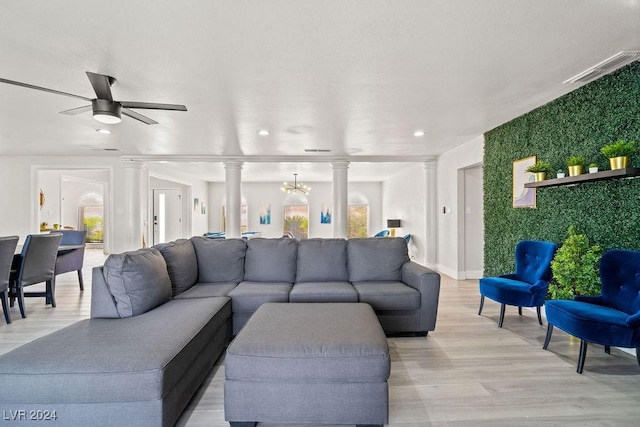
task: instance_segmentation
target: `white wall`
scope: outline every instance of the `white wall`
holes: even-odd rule
[[[278,237],[282,236],[284,226],[283,221],[284,200],[287,195],[280,190],[282,183],[278,182],[260,183],[244,182],[242,186],[242,194],[247,199],[248,219],[248,230],[262,232],[262,237]],[[304,182],[312,188],[308,197],[309,205],[309,236],[316,238],[333,237],[332,224],[320,224],[320,213],[323,204],[332,205],[332,182]],[[364,195],[369,200],[369,234],[377,232],[378,226],[381,222],[381,183],[360,183],[354,182],[349,184],[349,192],[358,192]],[[221,205],[226,192],[225,183],[209,183],[209,231],[221,231]],[[263,225],[259,224],[261,206],[267,203],[271,205],[271,225]]]
[[[183,198],[185,204],[183,214],[184,227],[183,237],[187,238],[196,235],[201,235],[208,231],[209,218],[208,217],[210,210],[209,205],[208,182],[196,179],[186,175],[180,174],[173,171],[168,172],[162,168],[162,164],[154,164],[150,163],[148,166],[150,178],[149,179],[149,186],[150,190],[154,188],[181,188],[183,191]],[[199,199],[199,205],[197,210],[194,210],[194,198]],[[201,203],[206,206],[207,213],[203,214],[200,208]],[[153,231],[151,228],[148,235],[152,235]],[[185,168],[188,168],[188,163],[185,163]]]
[[[444,153],[438,157],[436,174],[437,178],[438,233],[438,270],[442,273],[457,279],[464,279],[464,266],[460,264],[459,252],[464,250],[459,244],[459,237],[458,232],[460,215],[465,213],[460,211],[463,207],[464,200],[459,200],[460,191],[464,189],[464,169],[481,164],[483,160],[484,138],[480,136],[470,141]],[[442,212],[446,207],[446,213]]]
[[[409,254],[412,259],[421,264],[426,265],[425,243],[426,229],[425,195],[426,189],[425,170],[422,164],[408,164],[406,169],[383,182],[382,187],[382,195],[383,205],[381,222],[376,225],[379,230],[387,228],[386,219],[401,219],[401,228],[396,229],[396,236],[401,237],[407,234],[411,234],[411,240],[409,246]]]

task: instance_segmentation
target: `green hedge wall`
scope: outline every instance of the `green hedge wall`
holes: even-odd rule
[[[584,155],[588,164],[595,161],[601,170],[609,169],[609,162],[599,151],[601,147],[618,139],[632,139],[640,143],[640,63],[636,62],[589,84],[492,130],[485,134],[484,168],[485,274],[489,276],[512,272],[514,267],[513,252],[517,242],[524,239],[544,240],[563,243],[569,225],[573,224],[579,232],[587,234],[593,244],[600,244],[604,250],[615,248],[640,250],[640,179],[622,179],[579,184],[574,186],[552,187],[537,189],[537,208],[512,208],[512,161],[534,155],[551,163],[553,170],[563,169],[567,172],[566,159],[573,155]],[[631,159],[631,167],[640,167],[640,153]]]

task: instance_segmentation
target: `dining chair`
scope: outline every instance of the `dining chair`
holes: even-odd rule
[[[5,237],[0,237],[0,298],[5,319],[7,324],[11,324],[8,296],[9,282],[12,263],[15,251],[19,238],[18,236],[9,236]]]
[[[84,287],[82,273],[82,269],[84,260],[86,236],[88,232],[80,230],[59,230],[50,232],[62,234],[62,238],[60,242],[61,246],[69,245],[78,246],[82,246],[75,248],[58,252],[58,253],[55,265],[55,275],[76,271],[78,276],[80,290],[83,291]]]
[[[24,297],[45,297],[46,304],[50,304],[55,308],[55,266],[59,244],[62,238],[62,234],[58,233],[52,234],[27,235],[20,256],[20,261],[14,274],[12,271],[10,282],[10,294],[11,306],[13,306],[17,297],[22,318],[26,318],[24,306]],[[32,285],[36,284],[46,282],[45,292],[24,292],[23,288]]]

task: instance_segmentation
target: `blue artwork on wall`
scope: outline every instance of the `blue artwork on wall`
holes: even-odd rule
[[[331,210],[330,205],[322,205],[320,219],[320,223],[323,224],[331,224]]]
[[[269,203],[266,203],[261,205],[259,223],[262,225],[269,225],[271,222],[271,207]]]

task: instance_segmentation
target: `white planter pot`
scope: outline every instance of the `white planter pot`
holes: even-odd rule
[[[596,173],[598,172],[598,168],[597,167],[593,168],[590,167],[589,169],[589,173]]]
[[[565,178],[566,174],[565,176],[565,173],[558,173],[557,176],[557,178]]]

